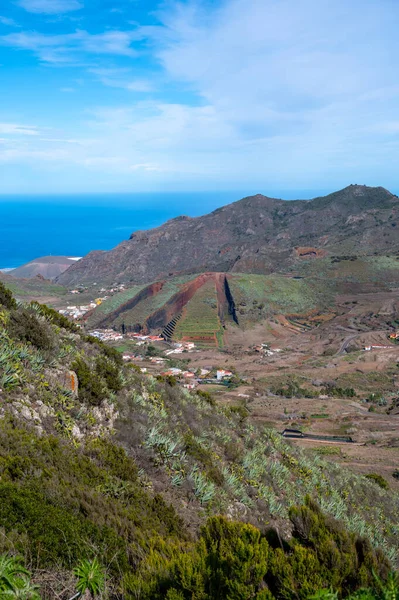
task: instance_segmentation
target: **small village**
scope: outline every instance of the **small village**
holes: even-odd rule
[[[122,352],[123,361],[127,364],[136,365],[143,374],[165,377],[171,377],[176,383],[189,390],[195,389],[200,385],[230,386],[234,374],[231,370],[210,366],[202,368],[183,368],[187,362],[182,355],[199,351],[194,342],[189,341],[177,342],[165,342],[164,338],[158,335],[152,335],[141,333],[121,333],[112,329],[97,329],[87,332],[93,337],[112,344],[124,342],[133,348]],[[175,366],[176,360],[182,366]]]
[[[87,303],[83,304],[69,305],[62,309],[59,309],[60,314],[72,319],[78,321],[85,317],[89,313],[99,306],[113,295],[126,290],[126,286],[123,284],[115,284],[114,286],[108,289],[103,287],[98,291],[102,295]],[[81,288],[69,290],[69,294],[76,296],[82,295],[87,292],[87,288],[83,287]]]

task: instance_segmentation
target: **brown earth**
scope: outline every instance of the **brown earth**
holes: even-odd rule
[[[287,427],[300,428],[306,433],[322,435],[349,435],[355,440],[354,444],[301,440],[290,441],[322,453],[329,459],[341,463],[361,474],[378,473],[385,477],[391,487],[399,489],[399,481],[391,476],[399,466],[399,416],[396,409],[387,415],[388,408],[399,396],[399,346],[388,339],[390,329],[386,324],[386,319],[399,316],[399,296],[398,291],[350,296],[339,296],[336,301],[336,317],[311,330],[293,329],[290,322],[283,317],[257,324],[253,329],[244,331],[234,326],[228,326],[224,352],[213,349],[203,350],[190,354],[190,368],[213,366],[232,369],[247,382],[233,390],[217,387],[211,391],[220,402],[236,404],[244,401],[250,412],[250,418],[281,431]],[[300,387],[312,390],[316,397],[308,398],[301,396],[290,398],[271,393],[274,388],[295,380],[300,382]],[[356,398],[331,396],[323,390],[331,384],[344,388],[354,387]],[[266,341],[272,350],[282,349],[269,357],[253,351],[251,347]],[[386,400],[386,406],[365,402],[368,396],[380,393]],[[364,352],[364,345],[385,345],[388,347]],[[351,352],[347,352],[348,337],[354,346]],[[375,328],[364,332],[365,323]],[[209,390],[208,386],[202,385],[202,389]]]
[[[16,278],[32,278],[40,275],[46,279],[52,280],[68,269],[68,268],[77,262],[66,256],[44,256],[46,257],[41,257],[27,263],[11,271],[10,274]]]

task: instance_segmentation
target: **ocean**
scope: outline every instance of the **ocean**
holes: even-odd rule
[[[0,196],[0,269],[14,268],[41,256],[51,255],[82,256],[93,250],[108,250],[129,237],[133,231],[152,228],[160,225],[169,219],[183,214],[194,217],[207,213],[221,206],[239,199],[247,194],[240,192],[230,192],[182,193],[102,194],[58,196]]]

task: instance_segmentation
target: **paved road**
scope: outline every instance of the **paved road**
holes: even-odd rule
[[[345,339],[342,344],[339,350],[336,355],[337,356],[344,354],[347,348],[352,341],[361,335],[360,333],[353,335],[346,338]]]

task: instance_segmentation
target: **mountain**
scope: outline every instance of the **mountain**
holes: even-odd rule
[[[220,208],[205,216],[194,218],[183,216],[172,219],[156,229],[134,232],[130,238],[109,251],[93,251],[58,277],[57,281],[63,285],[121,282],[145,283],[172,276],[205,272],[229,272],[266,274],[294,267],[304,258],[318,258],[329,255],[365,255],[390,253],[399,250],[399,198],[382,187],[351,185],[344,189],[324,197],[307,200],[287,201],[271,198],[258,194]]]
[[[47,279],[54,279],[75,263],[77,259],[64,256],[45,256],[33,260],[17,268],[12,270],[9,274],[17,278],[32,278],[39,275]]]

